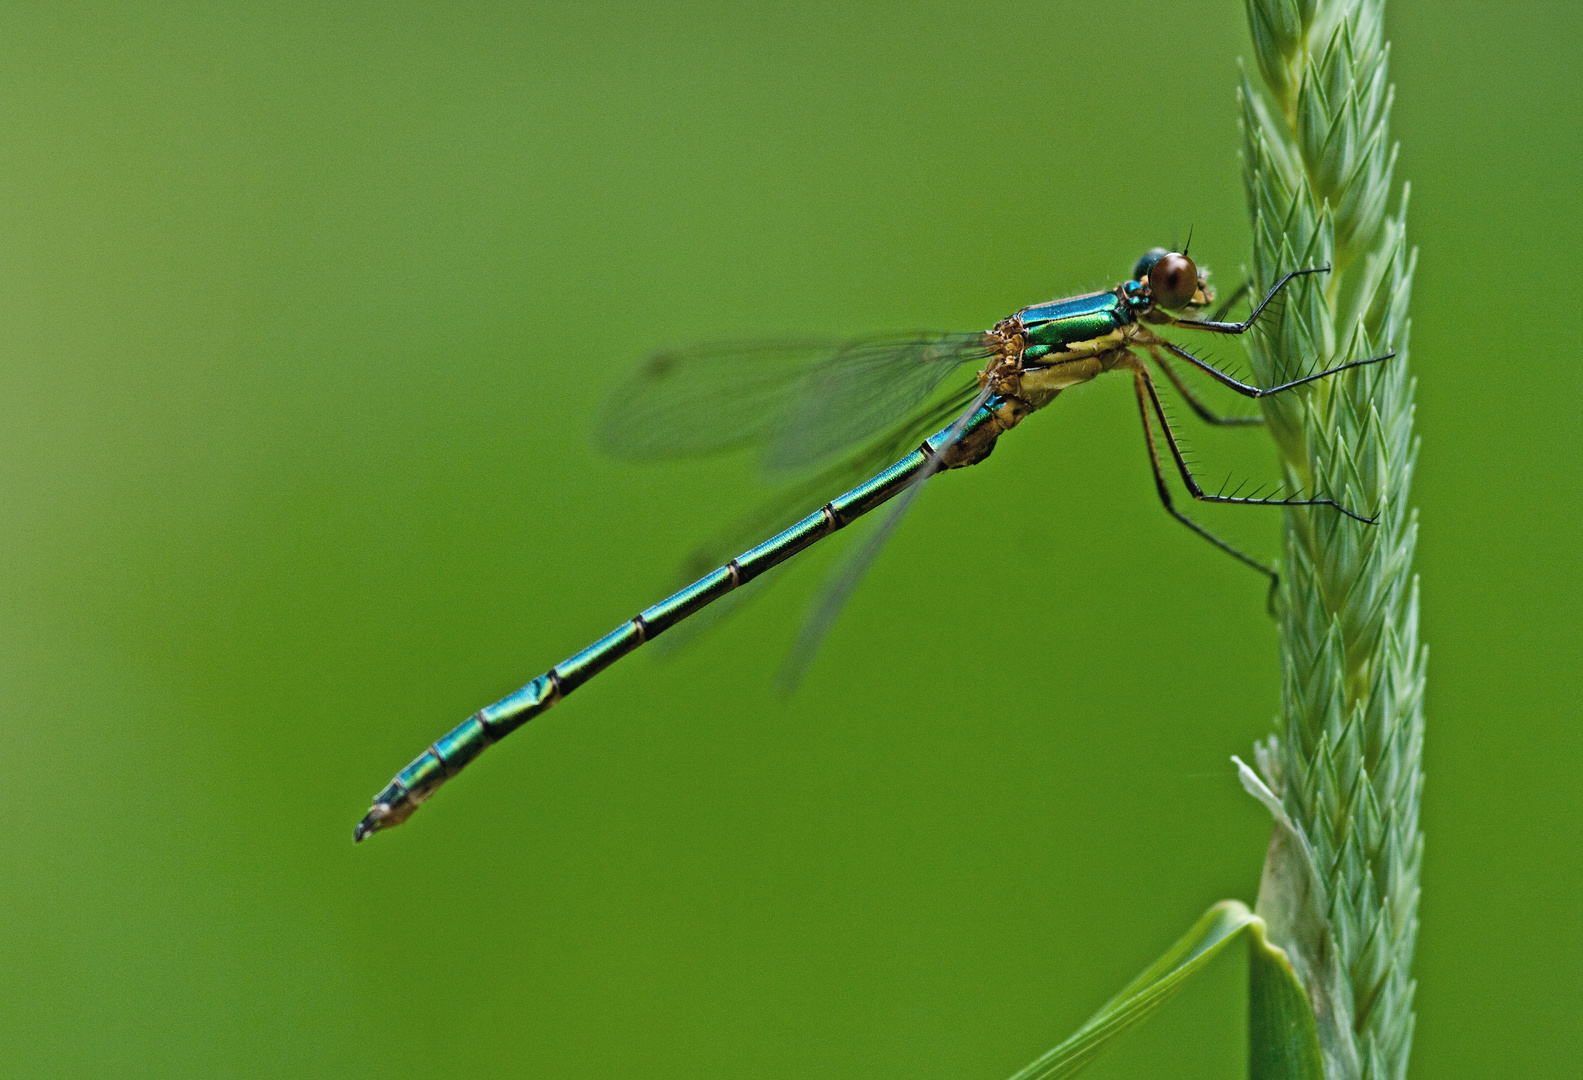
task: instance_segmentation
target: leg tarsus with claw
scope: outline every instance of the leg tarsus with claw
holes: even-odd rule
[[[1264,388],[1252,386],[1237,379],[1171,342],[1156,336],[1154,340],[1142,342],[1147,345],[1158,345],[1210,375],[1224,385],[1244,396],[1257,399],[1283,392],[1347,370],[1382,362],[1395,356],[1394,349],[1379,356],[1347,362],[1273,387]]]
[[[1159,457],[1150,415],[1151,399],[1156,400],[1147,374],[1140,361],[1135,368],[1135,387],[1147,449],[1158,495],[1164,508],[1173,518],[1216,547],[1245,565],[1265,575],[1270,582],[1267,598],[1267,606],[1272,616],[1279,577],[1275,570],[1264,565],[1209,531],[1175,507]],[[1167,439],[1175,456],[1180,455],[1166,425]]]
[[[1329,497],[1297,498],[1258,498],[1243,496],[1211,494],[1204,491],[1193,476],[1164,412],[1158,393],[1144,365],[1134,355],[1132,367],[1140,396],[1145,397],[1159,420],[1165,441],[1189,494],[1197,501],[1246,505],[1305,506],[1324,505],[1365,524],[1374,524],[1376,519],[1358,514]]]

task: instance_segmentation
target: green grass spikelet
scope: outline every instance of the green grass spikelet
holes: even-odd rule
[[[1408,498],[1418,447],[1413,431],[1413,383],[1408,373],[1408,305],[1416,256],[1406,245],[1406,186],[1391,209],[1397,151],[1387,132],[1392,101],[1381,0],[1297,4],[1289,0],[1248,0],[1248,12],[1263,89],[1244,76],[1241,89],[1244,178],[1255,240],[1248,274],[1255,294],[1295,267],[1331,265],[1322,285],[1292,290],[1278,319],[1249,337],[1255,376],[1268,383],[1394,350],[1394,358],[1264,402],[1287,484],[1310,493],[1330,495],[1378,521],[1365,526],[1317,506],[1285,510],[1280,614],[1283,673],[1279,737],[1257,748],[1259,771],[1307,842],[1327,896],[1326,924],[1294,963],[1337,1008],[1319,1019],[1330,1077],[1401,1078],[1405,1075],[1413,1028],[1411,961],[1416,934],[1422,840],[1419,828],[1425,651],[1418,637],[1418,590],[1411,570],[1418,526]],[[1289,951],[1306,947],[1294,928],[1272,923],[1272,940]],[[1299,887],[1266,873],[1265,890]],[[1261,910],[1276,900],[1261,891]]]

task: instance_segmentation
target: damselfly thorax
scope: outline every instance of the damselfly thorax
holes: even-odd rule
[[[1050,404],[1062,391],[1119,368],[1137,371],[1144,366],[1130,346],[1158,347],[1162,341],[1139,320],[1171,321],[1157,306],[1152,286],[1134,279],[1110,289],[1032,305],[997,323],[984,337],[991,361],[976,374],[980,386],[991,390],[1000,405],[993,412],[993,421],[966,437],[944,457],[941,468],[961,468],[987,458],[996,440],[1032,413]],[[1161,252],[1145,271],[1160,265],[1177,276],[1161,290],[1178,297],[1190,287],[1190,295],[1176,307],[1195,310],[1214,302],[1214,293],[1187,257]]]

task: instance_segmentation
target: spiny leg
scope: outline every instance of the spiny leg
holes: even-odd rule
[[[1275,570],[1262,564],[1212,533],[1176,508],[1159,458],[1150,412],[1150,400],[1155,397],[1146,371],[1139,362],[1135,368],[1135,389],[1150,462],[1156,483],[1157,493],[1165,509],[1171,516],[1217,548],[1253,569],[1267,576],[1270,581],[1267,603],[1272,615],[1279,576]],[[1167,434],[1174,455],[1180,460],[1178,449]]]
[[[1204,371],[1221,383],[1246,397],[1258,399],[1298,387],[1317,380],[1351,369],[1385,361],[1394,357],[1394,349],[1379,356],[1349,362],[1316,372],[1272,387],[1262,388],[1244,383],[1173,343],[1156,335],[1137,338],[1139,344],[1160,346]]]
[[[1199,485],[1191,472],[1164,411],[1157,391],[1143,364],[1134,357],[1134,370],[1140,394],[1146,394],[1161,425],[1163,436],[1189,494],[1197,501],[1246,505],[1287,506],[1329,506],[1346,515],[1366,524],[1373,524],[1376,519],[1357,514],[1329,497],[1297,498],[1267,498],[1207,493]]]
[[[1180,395],[1199,418],[1209,424],[1217,426],[1250,426],[1264,423],[1262,416],[1241,417],[1231,416],[1222,416],[1209,409],[1187,386],[1173,367],[1168,364],[1153,344],[1146,344],[1145,347],[1154,361],[1165,374]]]
[[[1276,282],[1244,321],[1237,323],[1222,322],[1215,318],[1204,320],[1172,318],[1169,325],[1193,328],[1221,334],[1240,335],[1252,327],[1266,307],[1287,284],[1295,278],[1309,274],[1329,272],[1330,266],[1294,270],[1289,272]],[[1216,312],[1217,317],[1228,309],[1226,305]]]

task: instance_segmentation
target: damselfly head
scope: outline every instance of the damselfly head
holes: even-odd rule
[[[1141,257],[1134,269],[1134,280],[1147,283],[1150,297],[1156,306],[1167,309],[1202,306],[1212,300],[1205,278],[1186,254],[1155,247]]]

